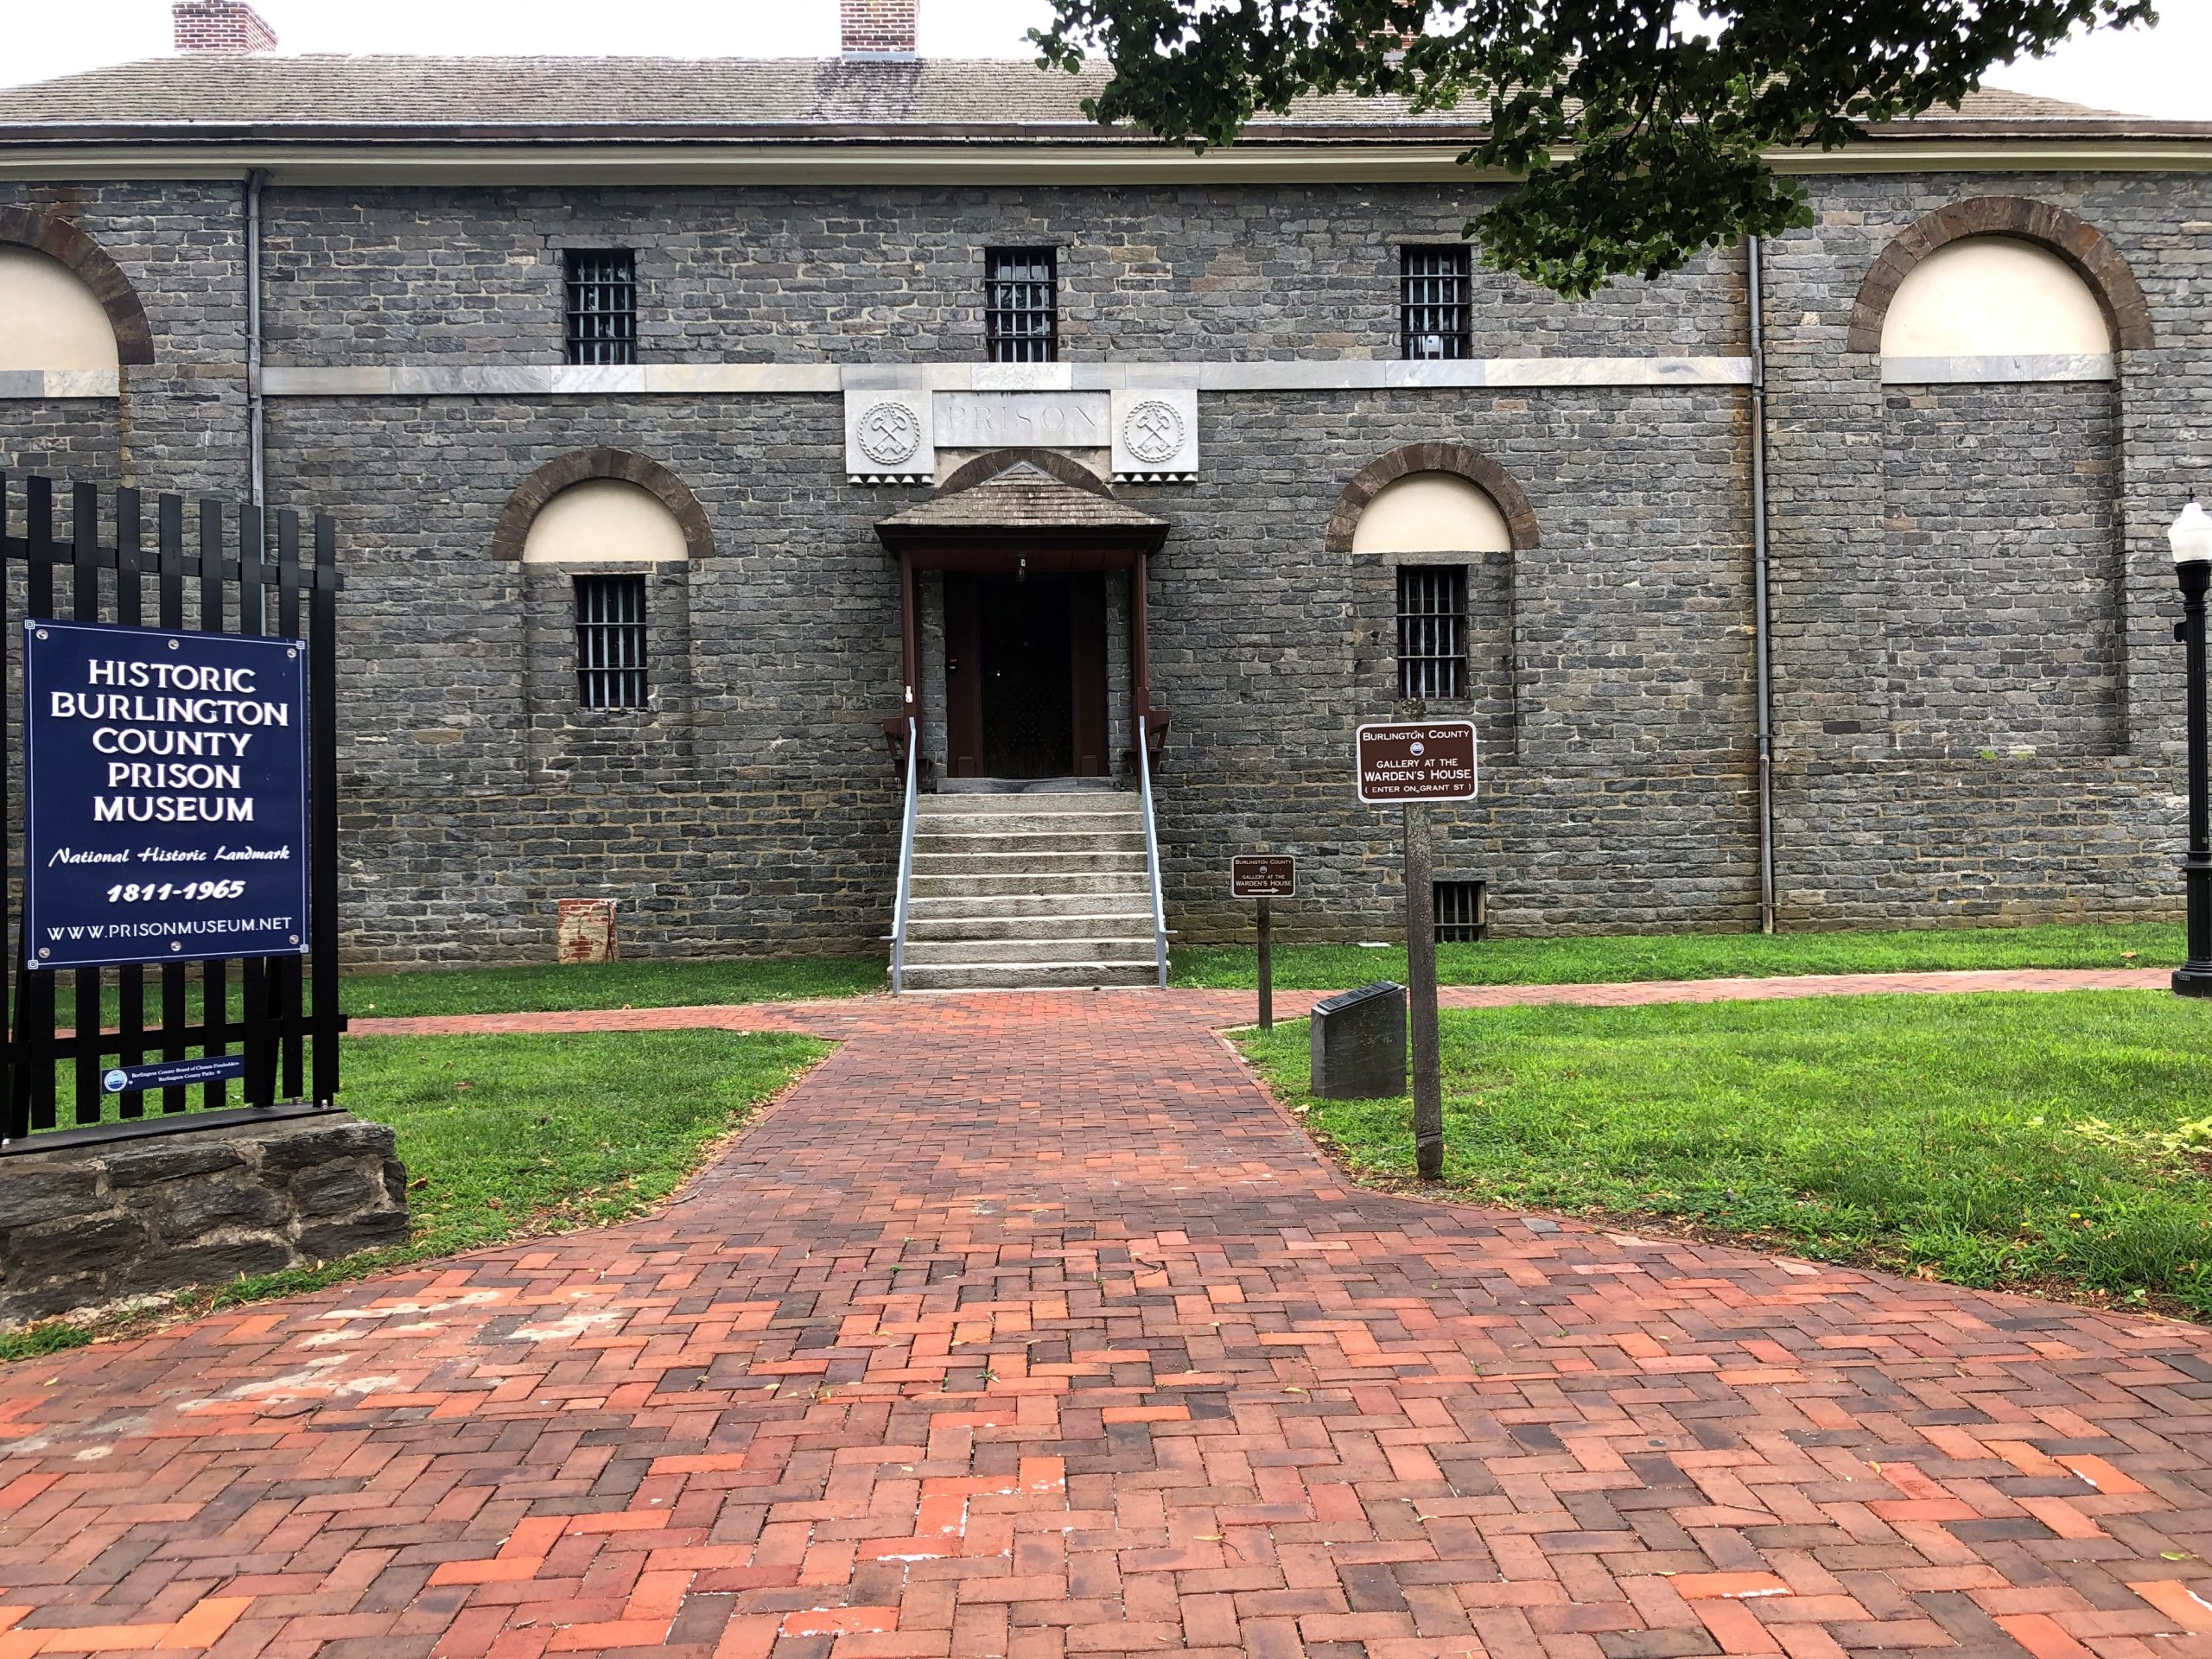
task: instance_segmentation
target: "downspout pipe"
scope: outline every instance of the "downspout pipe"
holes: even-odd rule
[[[1747,281],[1751,368],[1751,470],[1754,575],[1756,683],[1761,932],[1771,935],[1778,931],[1774,849],[1773,747],[1770,616],[1770,554],[1767,503],[1767,420],[1764,321],[1764,309],[1761,238],[1752,235],[1747,242]]]
[[[265,469],[261,252],[263,189],[270,175],[265,169],[255,168],[248,174],[245,188],[245,289],[250,501],[256,508],[264,505]]]

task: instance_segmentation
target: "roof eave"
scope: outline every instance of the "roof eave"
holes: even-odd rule
[[[1232,156],[1241,150],[1282,146],[1448,144],[1463,147],[1482,142],[1487,130],[1436,123],[1270,122],[1249,127],[1236,144],[1207,149],[1137,131],[1087,123],[975,124],[865,121],[817,123],[641,122],[485,123],[268,121],[0,122],[0,146],[302,144],[378,145],[618,144],[658,146],[817,143],[827,146],[935,144],[1104,146],[1130,149]],[[1866,125],[1856,143],[1891,143],[1971,138],[1995,142],[2212,141],[2212,122],[2099,116],[1916,119]],[[1775,154],[1834,154],[1793,145]]]
[[[880,521],[874,527],[885,547],[893,552],[942,552],[969,548],[995,551],[1037,544],[1040,537],[1050,537],[1052,547],[1099,551],[1157,553],[1172,527],[1164,521],[1147,518],[1139,522],[1091,524],[1056,521],[981,523],[941,523],[900,515]],[[1049,569],[1050,552],[1040,555],[1039,571]]]
[[[1084,124],[999,126],[614,124],[507,124],[163,123],[0,123],[0,179],[43,181],[241,178],[259,168],[283,185],[566,183],[806,184],[824,186],[1094,184],[1507,184],[1514,175],[1460,161],[1479,131],[1317,124],[1255,130],[1237,145],[1205,150]],[[2212,172],[2212,123],[2028,120],[1888,124],[1844,148],[1777,149],[1767,158],[1778,172],[1801,175],[1943,172],[2085,171]]]

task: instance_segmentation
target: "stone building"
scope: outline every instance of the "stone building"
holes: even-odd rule
[[[1231,852],[1297,852],[1302,896],[1279,914],[1293,935],[1379,938],[1398,904],[1395,817],[1354,798],[1353,726],[1405,711],[1472,717],[1484,743],[1483,798],[1436,814],[1443,914],[1454,934],[2019,922],[2170,914],[2180,841],[2180,665],[2162,533],[2207,458],[2212,131],[1990,92],[1944,115],[1876,128],[1847,152],[1782,156],[1809,188],[1815,226],[1572,304],[1471,263],[1460,231],[1506,188],[1453,163],[1478,116],[1323,99],[1204,156],[1083,121],[1084,81],[1016,63],[918,60],[912,5],[846,0],[847,51],[828,61],[283,57],[237,0],[179,0],[177,54],[0,93],[0,468],[328,509],[342,525],[347,937],[365,963],[545,958],[560,899],[617,899],[626,950],[658,955],[880,950],[899,879],[906,721],[918,729],[928,957],[1080,982],[1151,972],[1150,891],[1131,793],[1140,722],[1149,741],[1166,924],[1188,941],[1243,937],[1249,914],[1226,895]],[[982,779],[1082,779],[1011,807]]]

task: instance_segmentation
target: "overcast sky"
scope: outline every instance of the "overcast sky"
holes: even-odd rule
[[[286,50],[453,54],[620,52],[686,55],[824,55],[836,51],[837,0],[255,0]],[[2212,0],[2161,0],[2164,20],[2156,29],[2095,35],[2069,42],[2050,59],[1994,70],[1989,83],[2110,109],[2176,118],[2212,119]],[[21,83],[168,50],[168,0],[0,0],[0,85]],[[1023,31],[1046,16],[1046,0],[921,0],[921,50],[930,55],[1024,55]]]

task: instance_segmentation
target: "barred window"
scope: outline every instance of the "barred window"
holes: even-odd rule
[[[1042,362],[1057,360],[1057,302],[1056,251],[1049,247],[987,250],[986,344],[989,362]]]
[[[1487,935],[1486,882],[1480,880],[1439,880],[1433,883],[1433,911],[1435,938],[1438,943],[1479,942]]]
[[[636,284],[634,255],[631,250],[569,250],[567,253],[567,361],[580,365],[626,365],[636,363]]]
[[[1463,245],[1408,247],[1402,250],[1402,357],[1413,359],[1466,359],[1471,356],[1471,260],[1469,247]]]
[[[1466,567],[1459,566],[1401,565],[1397,573],[1398,692],[1404,700],[1459,699],[1467,696]]]
[[[637,575],[577,575],[575,579],[578,699],[582,709],[597,710],[641,709],[646,702],[645,577]]]

